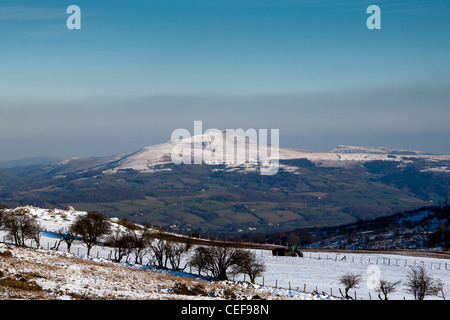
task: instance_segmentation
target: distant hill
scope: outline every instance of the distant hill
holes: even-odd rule
[[[50,165],[16,166],[0,170],[0,203],[13,207],[28,204],[45,208],[63,208],[70,206],[87,211],[99,211],[109,216],[126,217],[134,222],[161,226],[179,232],[194,232],[222,236],[290,231],[299,228],[340,225],[382,216],[444,201],[450,197],[450,155],[403,154],[358,148],[366,153],[346,152],[338,153],[279,148],[279,170],[275,175],[260,175],[258,159],[250,157],[242,164],[214,161],[204,161],[199,164],[174,164],[171,160],[171,152],[176,143],[172,141],[131,152],[105,157],[80,157],[59,161]],[[201,153],[215,153],[221,145],[209,135],[200,135],[181,141],[181,146],[187,150],[194,160]],[[255,142],[245,138],[232,136],[228,141],[238,140],[245,146],[255,146]],[[262,145],[260,150],[267,151],[270,145]]]
[[[420,151],[401,149],[397,149],[382,147],[373,147],[353,146],[340,145],[329,152],[336,153],[363,153],[380,154],[403,155],[433,155],[433,154]]]
[[[28,166],[47,166],[56,163],[61,160],[60,158],[48,157],[34,157],[32,158],[26,158],[14,160],[6,161],[0,161],[0,168],[6,169],[7,168],[21,167]]]

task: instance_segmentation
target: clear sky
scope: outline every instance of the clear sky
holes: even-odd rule
[[[69,0],[2,0],[0,4],[0,151],[0,160],[39,156],[69,157],[86,155],[99,156],[137,150],[142,147],[167,141],[175,128],[185,128],[193,132],[193,120],[203,120],[204,128],[280,129],[280,146],[327,151],[340,144],[416,149],[430,152],[450,154],[450,1],[437,0],[371,1],[357,0]],[[81,30],[68,30],[66,8],[73,3],[81,8]],[[381,30],[368,30],[366,8],[372,4],[381,7]]]

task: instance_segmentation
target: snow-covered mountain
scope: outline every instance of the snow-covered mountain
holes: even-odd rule
[[[81,172],[95,170],[107,173],[113,173],[123,170],[131,169],[141,172],[152,172],[171,169],[163,166],[173,163],[177,160],[186,163],[201,163],[211,165],[224,164],[228,167],[244,166],[250,168],[256,167],[265,162],[277,162],[281,160],[306,159],[318,166],[331,167],[349,166],[365,162],[378,160],[389,161],[409,162],[418,159],[431,162],[430,168],[433,168],[433,163],[445,161],[450,161],[450,155],[435,155],[422,152],[378,147],[371,147],[339,146],[329,152],[324,152],[280,147],[275,149],[271,145],[234,134],[227,134],[223,131],[216,131],[175,141],[169,141],[161,144],[145,147],[138,151],[105,157],[94,158],[90,157],[80,157],[64,160],[54,164],[51,168],[60,173]],[[442,171],[442,163],[438,170]]]

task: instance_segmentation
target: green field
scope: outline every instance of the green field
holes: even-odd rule
[[[146,223],[191,232],[235,233],[240,231],[251,232],[269,232],[287,230],[303,227],[336,225],[389,214],[425,205],[431,201],[437,202],[448,198],[450,186],[448,176],[433,175],[415,170],[404,175],[404,170],[382,163],[374,169],[358,166],[351,168],[322,168],[309,165],[297,167],[297,174],[282,171],[273,176],[262,176],[257,173],[244,173],[216,171],[211,166],[199,165],[188,165],[172,166],[172,170],[145,174],[129,170],[115,174],[86,173],[57,179],[53,177],[7,176],[2,177],[3,186],[0,201],[7,204],[28,204],[63,207],[70,205],[79,210],[98,211],[110,216],[126,218],[139,223]]]

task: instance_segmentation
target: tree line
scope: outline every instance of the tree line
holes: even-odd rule
[[[188,267],[197,269],[198,275],[204,275],[220,280],[227,280],[229,275],[246,274],[252,283],[265,272],[265,267],[262,261],[256,257],[254,252],[240,248],[233,247],[228,243],[209,245],[194,246],[190,238],[186,236],[184,242],[176,241],[163,231],[152,229],[146,226],[142,227],[123,219],[117,221],[117,228],[113,228],[111,221],[100,212],[87,212],[87,214],[79,215],[68,227],[62,228],[56,232],[59,238],[53,249],[58,249],[61,243],[65,243],[69,252],[75,240],[81,242],[87,247],[87,256],[95,245],[101,245],[112,249],[111,259],[116,262],[127,261],[133,257],[136,264],[144,264],[144,258],[147,258],[147,264],[162,269],[178,271],[183,271]],[[10,211],[0,210],[0,228],[7,232],[7,239],[18,246],[26,246],[25,240],[34,240],[39,248],[40,244],[40,237],[43,230],[36,217],[23,208]]]

